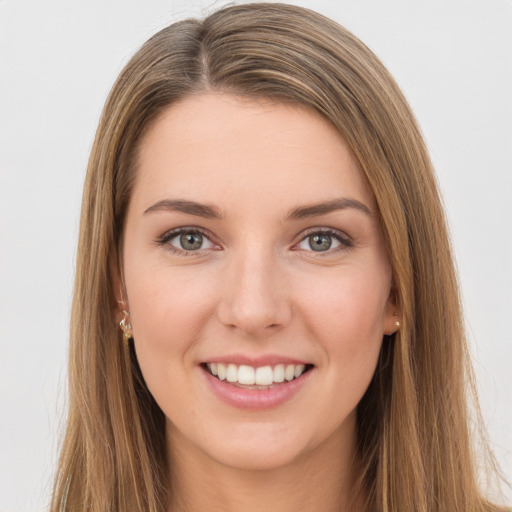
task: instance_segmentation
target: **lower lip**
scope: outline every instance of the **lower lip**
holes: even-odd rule
[[[224,402],[236,408],[248,410],[262,410],[276,407],[292,399],[301,389],[309,379],[312,370],[307,371],[298,378],[291,381],[278,384],[271,388],[261,390],[255,389],[246,389],[238,387],[226,381],[222,381],[212,375],[207,370],[202,369],[208,383],[211,387],[214,393]]]

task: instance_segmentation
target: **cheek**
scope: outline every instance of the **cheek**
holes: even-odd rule
[[[173,272],[172,268],[158,266],[152,269],[127,274],[126,281],[132,322],[135,336],[148,342],[162,338],[173,339],[180,338],[179,331],[183,329],[189,331],[197,325],[199,328],[201,316],[208,305],[208,284],[187,272]]]
[[[378,333],[382,337],[390,286],[386,273],[379,273],[375,276],[370,272],[346,272],[327,280],[322,287],[319,282],[305,286],[303,290],[304,297],[303,304],[308,309],[310,318],[330,327],[333,331],[364,334]]]
[[[390,285],[390,273],[378,266],[379,272],[358,271],[342,272],[326,281],[322,287],[318,281],[315,286],[311,283],[305,285],[303,291],[302,310],[312,336],[317,340],[330,364],[338,372],[342,366],[342,375],[335,378],[342,378],[348,386],[360,375],[363,380],[371,378],[373,374],[382,343]]]
[[[190,279],[191,272],[184,270],[176,272],[170,267],[157,265],[150,270],[138,271],[125,275],[134,337],[134,344],[138,362],[144,379],[149,390],[164,413],[169,418],[181,417],[192,418],[196,415],[194,401],[189,399],[182,389],[189,377],[189,369],[194,366],[192,347],[199,342],[212,309],[210,302],[209,285],[203,281],[199,287],[196,278]]]
[[[126,275],[126,283],[130,307],[130,311],[136,350],[140,366],[147,381],[158,380],[164,381],[182,371],[183,364],[191,364],[189,348],[197,342],[203,331],[206,319],[211,313],[210,296],[207,283],[200,280],[200,287],[197,278],[191,279],[186,271],[174,272],[169,268],[157,266],[151,270]]]

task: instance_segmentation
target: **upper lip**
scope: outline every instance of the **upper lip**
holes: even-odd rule
[[[296,365],[301,365],[312,364],[307,361],[283,355],[271,354],[253,357],[242,354],[232,354],[228,355],[214,357],[204,360],[203,363],[214,363],[242,365],[252,366],[256,368],[266,366],[274,366],[279,364],[283,364],[287,365],[291,364]]]

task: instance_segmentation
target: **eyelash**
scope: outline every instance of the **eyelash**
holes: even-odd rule
[[[173,253],[181,256],[190,257],[198,256],[202,249],[194,250],[184,250],[173,246],[170,241],[179,236],[185,234],[200,234],[212,243],[211,236],[205,231],[197,227],[183,227],[171,230],[165,233],[156,240],[157,245],[162,246],[166,246],[166,249]],[[339,231],[329,228],[309,228],[303,235],[299,242],[293,245],[296,247],[313,235],[320,234],[329,236],[341,244],[338,248],[330,249],[324,251],[315,251],[313,250],[307,251],[316,257],[320,257],[326,254],[330,254],[350,249],[354,245],[351,239]]]
[[[165,233],[156,240],[158,246],[165,246],[166,250],[170,251],[172,253],[187,257],[193,257],[199,255],[197,254],[202,250],[192,251],[183,250],[173,246],[170,241],[179,236],[185,234],[200,234],[205,238],[211,241],[211,236],[205,231],[200,228],[196,227],[184,227],[171,230]]]
[[[353,241],[346,235],[342,232],[335,230],[331,228],[309,228],[304,234],[296,246],[308,239],[310,236],[318,234],[328,235],[341,244],[339,247],[333,249],[329,249],[325,251],[317,251],[311,250],[306,252],[313,254],[313,256],[318,257],[348,250],[354,246]]]

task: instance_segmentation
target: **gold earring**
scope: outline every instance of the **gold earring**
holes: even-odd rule
[[[133,338],[132,328],[131,323],[128,322],[129,312],[125,310],[123,310],[124,318],[120,321],[119,325],[121,329],[123,332],[123,340],[126,345],[128,345],[130,340]]]
[[[398,328],[396,329],[400,328],[400,324],[401,325],[399,321],[396,321],[395,324],[395,326]]]

